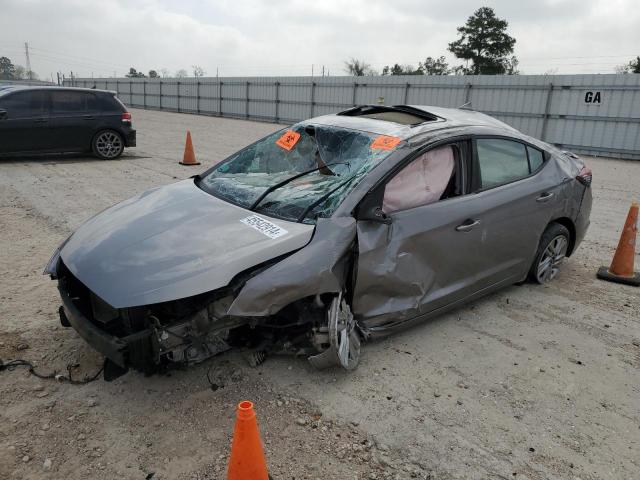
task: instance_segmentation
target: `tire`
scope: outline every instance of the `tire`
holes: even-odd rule
[[[570,240],[570,234],[567,228],[557,223],[552,223],[547,228],[542,235],[537,252],[529,272],[529,278],[533,283],[544,284],[549,282],[555,278],[564,259],[565,259]]]
[[[124,152],[124,140],[121,134],[113,130],[102,130],[95,135],[91,145],[93,154],[98,158],[104,160],[112,160],[117,158]]]

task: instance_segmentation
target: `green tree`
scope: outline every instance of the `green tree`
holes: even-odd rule
[[[9,58],[4,56],[0,58],[0,79],[9,80],[15,79],[15,67]]]
[[[468,19],[465,25],[458,27],[459,39],[449,44],[449,50],[458,58],[472,61],[471,69],[465,67],[465,73],[476,74],[502,74],[507,73],[509,61],[512,65],[514,57],[508,57],[513,51],[516,40],[506,32],[508,25],[507,21],[496,17],[494,10],[488,7],[481,7]]]
[[[132,78],[144,78],[146,77],[144,73],[142,72],[138,72],[135,68],[131,67],[129,70],[129,73],[125,75],[125,77]]]
[[[159,78],[158,72],[155,70],[150,70],[148,73],[148,77],[151,78]]]
[[[421,69],[416,69],[411,65],[401,65],[396,63],[391,67],[385,66],[382,71],[382,75],[418,75],[422,74]]]
[[[629,63],[617,66],[615,69],[616,73],[640,73],[640,56],[637,56],[636,59],[630,61]]]
[[[447,75],[451,73],[451,70],[444,56],[440,56],[439,58],[427,57],[424,62],[419,62],[419,69],[422,74],[427,75]]]

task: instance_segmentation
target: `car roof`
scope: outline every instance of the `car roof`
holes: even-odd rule
[[[6,95],[10,93],[18,91],[33,90],[67,91],[76,91],[97,93],[107,93],[115,95],[118,92],[107,90],[86,88],[74,87],[66,87],[51,85],[52,86],[45,85],[41,86],[21,85],[10,85],[0,85],[0,96]]]
[[[401,105],[389,106],[365,105],[334,114],[321,116],[308,120],[309,123],[360,130],[382,135],[395,136],[405,140],[433,131],[451,128],[470,127],[487,127],[495,130],[499,130],[509,134],[520,133],[505,123],[485,114],[465,108],[448,108],[432,106],[425,106]],[[421,117],[422,122],[414,124],[399,123],[369,116],[371,111],[396,112]],[[358,109],[363,112],[360,115]]]

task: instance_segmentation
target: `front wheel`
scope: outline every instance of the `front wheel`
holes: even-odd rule
[[[529,273],[529,278],[533,281],[540,284],[548,283],[555,278],[563,261],[567,254],[570,237],[569,231],[562,225],[555,223],[548,227],[543,234],[533,263]]]
[[[95,156],[104,160],[109,160],[117,158],[123,153],[124,147],[124,140],[120,134],[111,130],[105,130],[97,133],[92,142],[92,150]]]

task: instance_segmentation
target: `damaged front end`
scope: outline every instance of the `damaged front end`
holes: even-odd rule
[[[315,367],[324,368],[336,365],[351,370],[358,365],[362,332],[356,324],[347,301],[349,293],[343,293],[350,266],[353,225],[340,225],[347,228],[337,229],[326,220],[327,226],[320,225],[312,242],[305,248],[283,258],[275,259],[237,275],[226,287],[186,298],[141,306],[114,308],[93,292],[72,273],[59,255],[55,255],[55,265],[49,265],[45,272],[57,280],[63,306],[60,310],[61,324],[74,328],[84,340],[105,356],[105,380],[112,380],[132,369],[150,374],[171,368],[196,364],[232,348],[242,348],[249,363],[255,367],[271,354],[306,356]],[[325,250],[328,245],[342,247],[338,249]],[[308,267],[300,270],[301,263]]]

